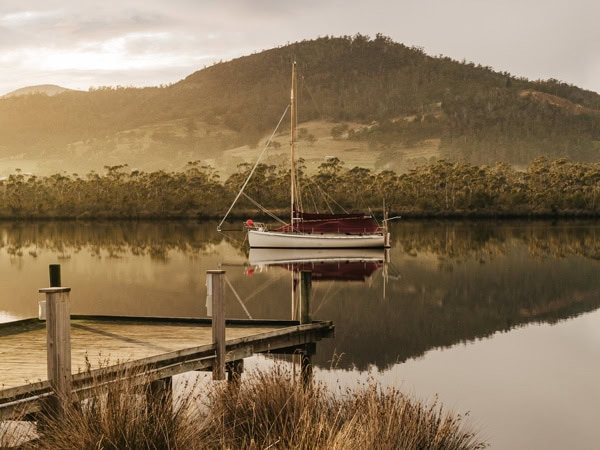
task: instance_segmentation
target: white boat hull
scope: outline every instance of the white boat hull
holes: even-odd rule
[[[360,235],[322,234],[312,234],[290,233],[250,229],[248,231],[248,240],[251,248],[305,248],[309,249],[322,248],[383,248],[387,246],[387,241],[386,237],[383,233]]]

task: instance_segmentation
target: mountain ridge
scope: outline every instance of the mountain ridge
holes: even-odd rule
[[[0,98],[0,171],[10,170],[11,165],[20,164],[22,169],[34,172],[70,169],[79,171],[100,170],[106,165],[124,164],[144,170],[179,170],[187,161],[202,160],[229,174],[239,164],[254,158],[288,104],[291,60],[298,61],[300,81],[298,114],[307,150],[313,153],[313,164],[329,154],[357,165],[401,171],[442,158],[482,164],[505,162],[521,166],[541,156],[553,159],[566,157],[583,163],[600,160],[600,95],[556,80],[532,81],[471,63],[461,63],[446,57],[432,57],[415,47],[407,47],[379,34],[374,38],[358,36],[326,37],[286,45],[206,67],[167,87],[139,88],[95,88],[86,92],[68,90],[52,96],[36,94]],[[286,137],[276,138],[282,147],[272,160],[284,159]]]

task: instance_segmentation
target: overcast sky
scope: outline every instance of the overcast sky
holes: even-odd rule
[[[1,0],[0,8],[0,95],[25,86],[41,84],[54,84],[75,89],[103,86],[151,86],[173,83],[216,61],[225,61],[285,44],[327,35],[334,36],[362,34],[374,37],[378,32],[408,46],[422,47],[427,54],[448,56],[454,59],[470,61],[534,80],[553,78],[600,93],[600,2],[592,0],[377,0],[176,0]]]

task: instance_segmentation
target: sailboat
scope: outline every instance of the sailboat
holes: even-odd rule
[[[379,225],[372,216],[362,213],[345,213],[341,214],[327,213],[310,213],[302,211],[298,208],[299,198],[295,169],[296,115],[296,62],[292,63],[292,77],[290,101],[290,159],[291,163],[290,215],[289,223],[271,230],[268,225],[248,220],[245,223],[249,245],[252,248],[325,249],[356,248],[382,248],[389,247],[389,233],[387,227],[387,222],[384,218],[383,226]]]

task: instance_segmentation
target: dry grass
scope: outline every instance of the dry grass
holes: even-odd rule
[[[173,399],[168,391],[156,392],[151,383],[139,383],[141,378],[128,374],[117,382],[109,385],[98,384],[92,397],[67,410],[60,416],[48,415],[41,418],[40,438],[32,447],[36,449],[158,449],[199,448],[195,442],[196,417],[190,413],[194,411],[194,397]]]
[[[34,423],[23,421],[0,421],[0,449],[19,447],[22,443],[30,441],[38,437]]]
[[[440,404],[436,402],[428,406],[407,397],[395,389],[383,389],[373,381],[361,390],[346,392],[344,396],[335,398],[323,384],[314,384],[309,390],[294,382],[291,373],[283,366],[277,366],[271,372],[255,372],[240,386],[239,390],[221,389],[211,393],[211,418],[210,433],[204,439],[215,439],[211,443],[223,448],[334,449],[361,448],[392,449],[476,449],[487,447],[475,434],[464,427],[464,417],[445,412]]]
[[[200,386],[186,386],[178,390],[184,394],[173,399],[169,394],[158,394],[146,384],[133,384],[129,376],[110,386],[99,385],[93,397],[59,417],[44,417],[41,439],[30,443],[29,448],[48,449],[197,449],[212,448],[235,449],[328,449],[366,448],[387,449],[480,449],[487,445],[465,427],[464,417],[445,412],[437,402],[428,406],[410,399],[395,389],[383,389],[373,381],[362,389],[335,396],[322,384],[315,383],[307,388],[296,382],[288,366],[278,365],[268,371],[255,371],[245,375],[239,384],[216,383]],[[0,443],[3,438],[0,427]]]

